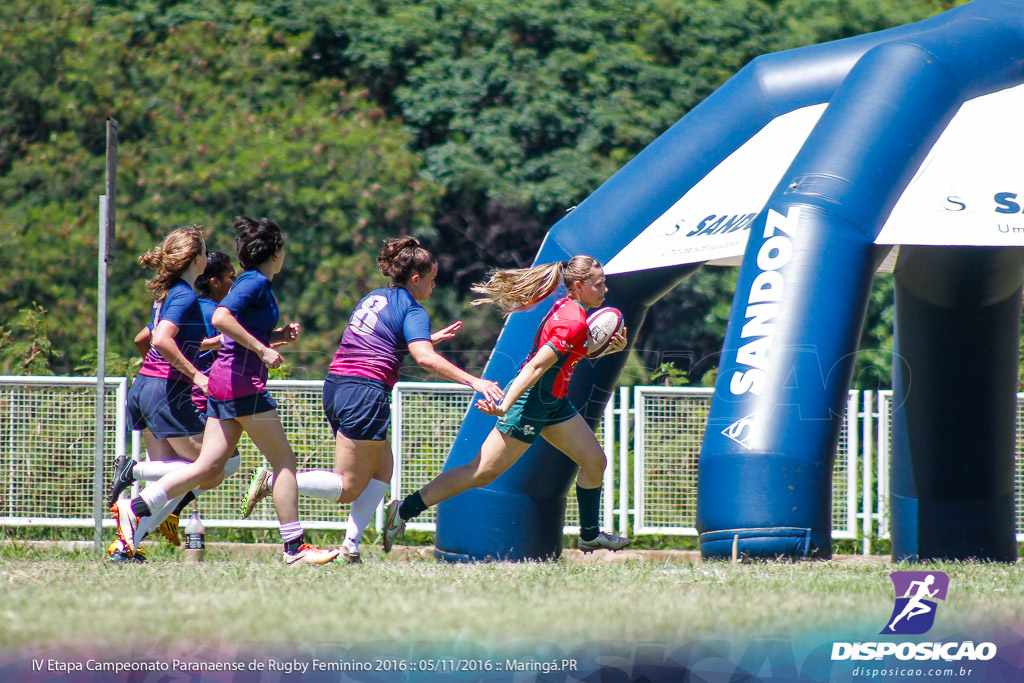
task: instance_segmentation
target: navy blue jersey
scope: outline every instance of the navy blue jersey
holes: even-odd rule
[[[205,297],[199,297],[199,302],[206,327],[206,338],[216,337],[219,333],[213,325],[212,320],[213,313],[218,305],[217,302]],[[209,370],[217,354],[216,350],[212,350],[202,351],[198,357],[195,366],[202,372],[207,373]]]

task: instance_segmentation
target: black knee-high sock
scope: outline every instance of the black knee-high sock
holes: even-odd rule
[[[131,501],[131,509],[135,515],[139,517],[146,516],[150,516],[152,512],[149,506],[142,497],[137,497]]]
[[[600,509],[602,486],[591,489],[582,488],[577,482],[576,493],[578,503],[580,522],[580,538],[585,541],[594,540],[600,531]]]
[[[403,520],[407,521],[416,517],[429,507],[423,501],[419,491],[416,491],[405,498],[402,503],[399,509],[399,514]]]
[[[193,491],[189,491],[189,492],[185,494],[175,508],[173,514],[180,516],[181,511],[190,503],[196,499],[196,497]]]

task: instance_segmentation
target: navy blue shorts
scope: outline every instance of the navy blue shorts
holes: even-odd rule
[[[192,383],[185,381],[139,375],[133,382],[128,392],[126,404],[130,429],[135,430],[149,429],[157,439],[201,435],[205,428],[205,416],[199,413],[192,401]]]
[[[276,402],[267,391],[257,393],[233,399],[219,400],[209,396],[207,402],[207,417],[219,420],[227,420],[250,416],[265,412],[276,410],[277,406]]]
[[[325,380],[323,392],[323,405],[326,417],[335,435],[339,432],[349,439],[359,441],[381,441],[386,440],[391,418],[391,393],[383,383],[370,379],[329,374]]]

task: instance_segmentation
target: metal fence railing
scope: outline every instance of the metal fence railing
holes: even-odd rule
[[[711,388],[634,387],[634,486],[633,501],[634,513],[633,532],[637,534],[671,534],[696,535],[697,465],[713,393]],[[859,392],[850,391],[835,458],[833,477],[832,538],[856,538],[858,529],[857,484],[859,450],[857,425]]]
[[[395,497],[403,496],[418,489],[440,473],[462,421],[472,404],[473,390],[458,384],[400,382],[395,387],[392,397],[392,420],[391,440],[396,466],[392,482],[392,490]],[[610,493],[613,487],[614,463],[609,456],[609,466],[605,472],[605,496],[602,513],[606,528],[612,525]],[[565,533],[575,533],[579,526],[578,507],[571,489],[567,499]],[[407,526],[411,529],[434,531],[436,522],[436,508],[430,508]],[[610,431],[601,423],[596,432],[597,439],[603,444],[607,456],[611,451],[611,445],[606,438]],[[382,527],[382,507],[378,516],[378,527]],[[610,414],[606,409],[605,423]]]
[[[22,525],[94,527],[94,512],[95,430],[97,415],[97,378],[0,377],[0,525]],[[125,402],[127,383],[126,378],[106,377],[104,385],[104,448],[111,456],[103,461],[104,479],[108,481],[114,455],[125,453]]]
[[[96,380],[91,378],[37,377],[0,377],[0,525],[94,527]],[[623,533],[696,535],[697,464],[713,390],[705,388],[633,387],[612,395],[596,431],[608,458],[602,511],[603,525]],[[832,536],[838,539],[861,539],[865,552],[870,552],[872,540],[889,538],[888,501],[891,391],[850,391],[836,454],[833,476]],[[396,458],[391,495],[398,498],[422,486],[440,471],[474,396],[469,388],[454,384],[401,382],[393,389],[391,442]],[[322,381],[274,380],[268,384],[301,469],[333,469],[334,440],[321,408]],[[277,522],[270,500],[259,504],[247,521],[239,518],[238,505],[253,469],[265,461],[245,436],[239,446],[242,462],[240,472],[200,498],[201,512],[206,526],[276,528]],[[126,378],[106,379],[103,481],[109,483],[114,456],[129,451],[137,458],[146,457],[138,433],[128,434],[125,425]],[[300,497],[300,518],[308,529],[344,529],[349,507]],[[1024,396],[1019,393],[1016,483],[1018,541],[1024,539]],[[578,509],[570,488],[565,523],[566,534],[578,528]],[[428,510],[409,528],[433,531],[436,512]],[[377,528],[382,528],[382,506],[378,511]]]

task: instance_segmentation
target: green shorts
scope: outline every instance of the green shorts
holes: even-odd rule
[[[556,398],[541,390],[535,384],[517,400],[506,415],[499,418],[496,427],[499,431],[525,443],[533,443],[545,427],[567,421],[579,413],[567,397]]]

